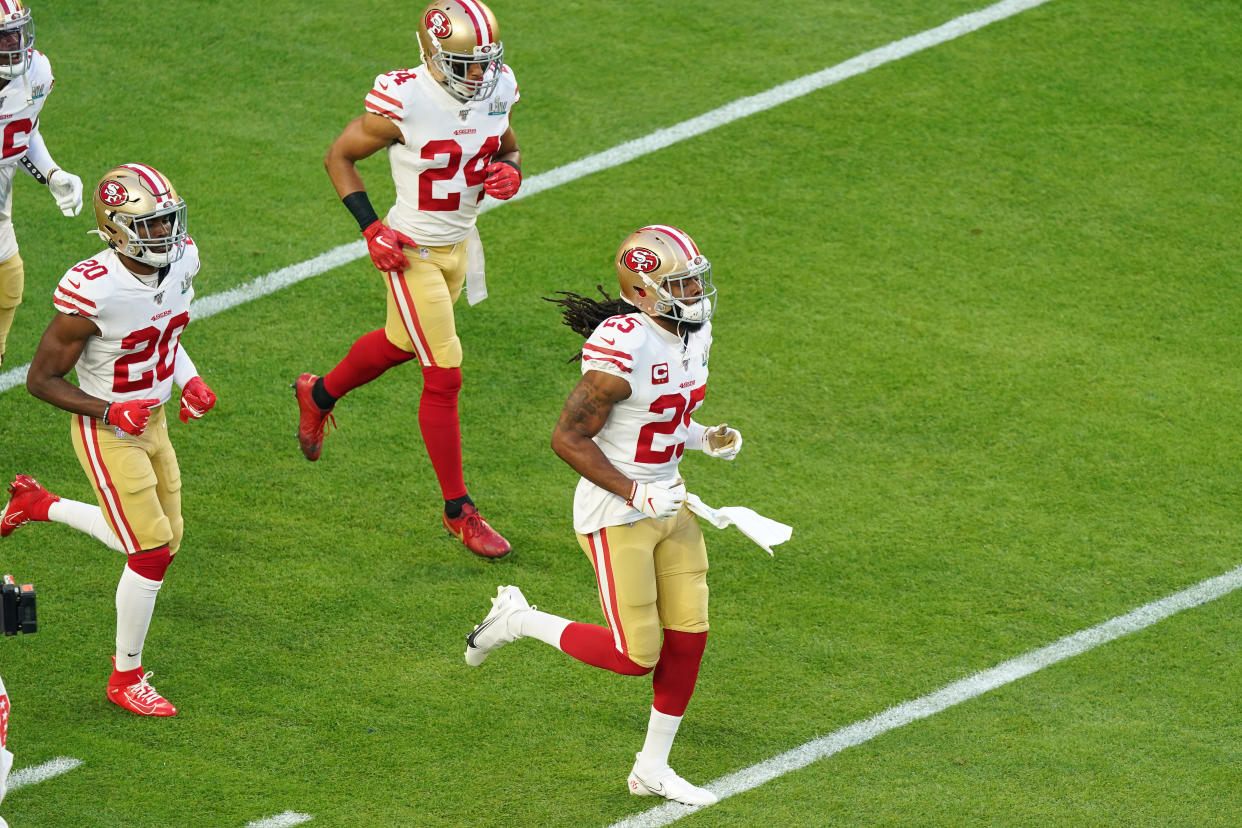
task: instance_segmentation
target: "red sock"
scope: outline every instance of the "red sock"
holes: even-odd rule
[[[707,633],[688,633],[665,629],[660,657],[653,676],[654,701],[652,706],[661,713],[672,716],[683,716],[695,687],[706,642]]]
[[[324,389],[333,397],[340,398],[355,388],[370,382],[392,367],[412,359],[414,354],[403,351],[388,340],[383,328],[362,335],[354,344],[344,359],[324,377]]]
[[[139,575],[153,581],[162,581],[167,570],[173,558],[169,546],[165,545],[155,549],[133,554],[127,557],[126,566]]]
[[[597,667],[625,675],[643,675],[650,672],[653,668],[638,665],[615,648],[612,632],[608,627],[574,622],[566,627],[560,639],[560,646],[563,651],[582,662]]]
[[[458,393],[462,384],[460,368],[433,367],[423,367],[424,384],[419,407],[419,424],[422,436],[445,500],[460,498],[467,494],[462,466],[461,437],[458,410]]]

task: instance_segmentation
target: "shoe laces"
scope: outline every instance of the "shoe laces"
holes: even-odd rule
[[[489,527],[478,512],[474,511],[469,514],[465,515],[465,521],[463,525],[463,533],[468,532],[472,535],[477,535],[484,534]]]
[[[162,701],[162,698],[149,682],[154,672],[148,671],[141,677],[140,681],[128,689],[129,694],[138,701],[145,703],[154,704]]]

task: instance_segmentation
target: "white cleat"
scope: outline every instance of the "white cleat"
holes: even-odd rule
[[[642,796],[658,796],[687,805],[702,806],[718,803],[718,797],[709,790],[691,784],[667,766],[652,771],[642,767],[637,760],[628,778],[628,786],[631,794]]]
[[[517,613],[532,609],[517,586],[499,586],[497,596],[492,601],[492,608],[484,619],[466,638],[467,646],[465,653],[465,662],[471,666],[479,666],[493,650],[513,641],[520,636],[513,628],[512,621]]]

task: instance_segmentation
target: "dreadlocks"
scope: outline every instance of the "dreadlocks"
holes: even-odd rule
[[[588,338],[599,324],[610,317],[635,312],[635,306],[621,298],[612,298],[601,285],[597,285],[597,290],[603,297],[603,302],[568,291],[557,291],[556,294],[564,298],[542,297],[546,300],[562,307],[562,322],[584,338]],[[581,359],[580,351],[569,362]]]

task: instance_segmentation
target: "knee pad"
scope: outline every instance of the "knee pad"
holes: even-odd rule
[[[16,255],[0,264],[0,308],[15,308],[21,303],[24,284],[24,266],[20,255]]]
[[[660,659],[661,647],[661,630],[658,619],[653,619],[653,623],[631,624],[626,627],[626,649],[629,660],[643,668],[644,673],[653,669]]]
[[[179,516],[174,520],[170,520],[170,526],[172,533],[172,539],[168,545],[170,556],[175,556],[179,550],[180,544],[183,536],[184,520]]]
[[[126,566],[138,575],[153,581],[162,581],[165,573],[172,559],[172,555],[168,546],[164,545],[156,549],[128,555]]]

